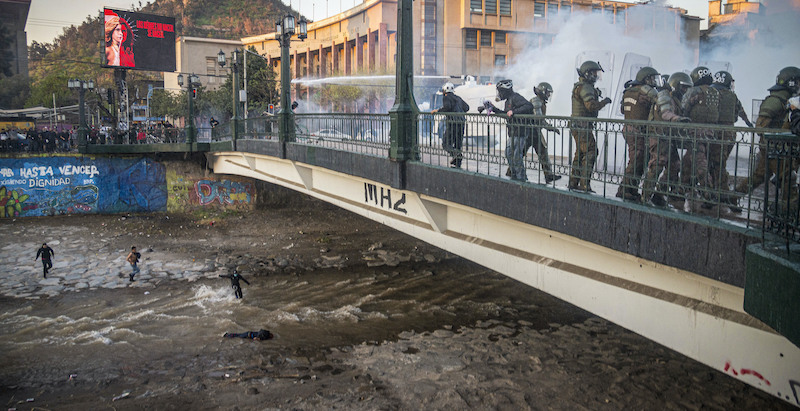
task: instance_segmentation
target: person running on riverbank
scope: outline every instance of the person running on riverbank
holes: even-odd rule
[[[244,338],[258,340],[267,340],[273,338],[273,334],[267,330],[262,329],[257,332],[253,331],[249,331],[244,333],[226,333],[222,336],[225,338]]]
[[[47,278],[47,273],[52,267],[52,262],[51,260],[54,255],[53,249],[49,247],[46,243],[43,243],[39,250],[38,248],[37,254],[35,258],[35,262],[41,255],[41,259],[43,266],[43,272],[44,278]]]
[[[127,256],[126,260],[131,266],[132,272],[129,274],[130,282],[136,281],[134,279],[135,275],[139,273],[140,271],[138,264],[141,254],[137,250],[135,246],[131,247],[131,251]]]
[[[220,278],[229,278],[231,281],[231,286],[234,290],[235,295],[237,299],[242,298],[242,290],[239,281],[243,281],[249,285],[250,285],[249,281],[248,281],[243,277],[239,274],[237,270],[234,270],[232,274],[226,275],[219,275]]]

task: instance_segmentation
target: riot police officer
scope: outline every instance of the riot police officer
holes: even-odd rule
[[[736,138],[736,132],[729,130],[720,131],[721,144],[711,144],[709,152],[709,169],[714,187],[722,193],[721,201],[728,203],[732,211],[741,213],[741,208],[735,205],[738,199],[732,195],[724,194],[730,190],[729,183],[729,174],[726,169],[727,160],[733,148]],[[733,126],[739,116],[748,126],[753,127],[740,101],[734,91],[734,79],[728,71],[720,71],[714,74],[714,84],[711,86],[719,91],[719,112],[718,125]]]
[[[621,110],[625,120],[648,120],[653,106],[657,101],[658,95],[656,88],[662,86],[662,79],[658,71],[651,67],[643,67],[638,72],[635,79],[626,83],[621,102]],[[638,202],[642,199],[638,191],[639,180],[645,171],[646,142],[647,127],[641,125],[625,124],[623,131],[628,150],[628,162],[625,170],[625,174],[617,192],[616,197]]]
[[[643,185],[643,196],[645,200],[650,200],[652,204],[661,207],[666,206],[666,200],[662,193],[669,191],[673,195],[677,195],[679,190],[677,186],[680,167],[680,158],[678,152],[679,141],[678,136],[680,129],[656,127],[653,134],[648,140],[648,145],[650,156],[647,173]],[[681,100],[686,91],[694,85],[688,73],[676,72],[671,75],[663,89],[658,91],[657,102],[652,108],[650,119],[654,121],[677,122],[689,122],[690,118],[682,116]],[[660,192],[654,192],[657,178],[659,180]]]
[[[570,134],[575,141],[576,147],[570,174],[568,189],[593,193],[590,183],[598,152],[596,140],[593,133],[594,121],[578,121],[572,120]],[[601,100],[601,91],[594,86],[599,77],[599,73],[604,71],[598,62],[586,61],[577,69],[579,80],[574,84],[572,92],[572,117],[581,117],[596,118],[600,110],[610,103],[611,99],[607,97]]]
[[[511,179],[517,181],[527,181],[526,170],[524,164],[524,158],[527,139],[530,128],[524,125],[524,120],[518,118],[517,115],[533,113],[533,105],[526,99],[518,93],[514,92],[512,80],[508,79],[499,81],[496,86],[498,101],[505,100],[504,109],[500,109],[488,102],[484,102],[484,107],[479,109],[482,113],[482,109],[491,109],[493,112],[506,114],[508,117],[507,121],[508,139],[506,150],[506,156],[511,173]]]
[[[682,160],[681,173],[681,182],[688,187],[687,197],[692,195],[692,191],[699,190],[699,194],[707,200],[712,198],[708,191],[711,186],[711,181],[708,168],[708,148],[714,139],[713,130],[698,128],[690,135],[690,141],[683,142],[687,151]],[[691,119],[691,123],[708,124],[717,124],[719,116],[719,91],[712,87],[713,81],[713,75],[707,67],[698,66],[690,74],[694,86],[688,89],[682,100],[682,109],[684,114]],[[709,208],[713,205],[706,201],[702,207]]]
[[[787,103],[790,98],[800,92],[800,68],[791,66],[781,69],[776,78],[776,84],[768,89],[770,93],[761,104],[756,122],[756,128],[788,128],[788,114]],[[767,162],[766,149],[764,145],[763,136],[761,136],[756,166],[751,171],[749,177],[739,182],[735,190],[740,193],[751,193],[765,181],[765,177],[770,177],[776,173],[776,165],[774,161]]]
[[[559,130],[552,126],[544,119],[537,120],[541,127],[535,127],[526,143],[524,153],[527,153],[528,149],[532,146],[538,158],[545,176],[545,182],[548,183],[558,180],[562,177],[555,174],[550,161],[546,141],[542,132],[542,128],[552,131],[556,134],[560,134]],[[546,116],[547,108],[547,103],[553,92],[552,86],[546,82],[540,82],[534,89],[534,97],[529,101],[533,106],[533,114],[537,116]]]

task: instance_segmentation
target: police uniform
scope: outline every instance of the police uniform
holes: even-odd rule
[[[697,128],[690,136],[691,141],[684,141],[684,147],[688,150],[682,159],[681,172],[681,182],[691,190],[699,186],[701,190],[708,190],[712,185],[709,174],[708,157],[708,148],[715,138],[712,130]],[[719,92],[709,84],[703,84],[689,89],[683,97],[682,102],[682,109],[686,116],[690,118],[692,123],[709,124],[717,124],[719,116]],[[708,198],[708,193],[703,191],[704,196]]]
[[[678,134],[679,129],[668,127],[659,127],[655,129],[655,135],[648,139],[648,146],[650,155],[647,172],[643,186],[643,195],[644,199],[650,199],[653,194],[662,195],[654,192],[657,178],[659,182],[659,189],[662,193],[671,192],[676,195],[678,190],[676,184],[678,183],[680,167],[680,157],[677,150],[678,144],[675,138]],[[687,119],[682,116],[680,94],[675,90],[666,89],[658,91],[656,104],[652,106],[650,120],[662,122],[679,122]],[[654,203],[661,202],[654,199]]]
[[[731,130],[724,130],[719,133],[720,144],[711,144],[709,152],[709,162],[710,174],[712,181],[714,187],[724,192],[730,190],[729,184],[730,176],[726,169],[727,160],[733,148],[736,138],[736,132]],[[739,117],[750,123],[740,101],[734,92],[725,86],[715,83],[712,87],[716,88],[719,92],[719,113],[718,124],[728,126],[733,126]]]
[[[626,124],[623,129],[623,133],[628,149],[628,161],[623,179],[616,196],[636,201],[639,197],[638,190],[639,181],[645,170],[646,158],[646,142],[647,126]],[[658,96],[656,89],[649,85],[636,82],[632,82],[623,93],[621,105],[622,112],[626,120],[648,120],[653,105],[657,102]]]
[[[532,147],[538,158],[545,176],[545,179],[548,183],[556,178],[550,161],[545,138],[542,132],[542,127],[535,127],[532,131],[529,139],[527,139],[525,148],[523,153],[527,153],[528,149]],[[537,116],[546,116],[546,101],[536,94],[530,101],[533,107],[533,114]],[[544,128],[550,127],[544,119],[540,120]]]
[[[594,129],[594,121],[578,121],[572,120],[570,133],[575,142],[576,146],[570,174],[569,188],[587,191],[591,191],[590,182],[598,153],[596,140],[592,130]],[[600,101],[600,90],[594,87],[594,85],[581,77],[573,86],[572,95],[572,117],[582,117],[597,118],[599,111],[608,104]]]

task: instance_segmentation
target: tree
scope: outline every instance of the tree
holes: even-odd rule
[[[0,19],[0,75],[7,76],[12,76],[12,64],[10,57],[16,53],[9,53],[9,50],[13,45],[13,39],[4,23]]]
[[[268,105],[278,103],[279,97],[279,91],[277,87],[276,74],[272,67],[268,65],[265,59],[250,55],[247,60],[248,106],[249,111],[258,115],[266,111]],[[204,93],[203,100],[209,105],[203,106],[203,110],[207,114],[214,114],[207,112],[213,108],[219,111],[224,116],[228,118],[232,117],[233,97],[232,76],[230,72],[227,79],[217,90]],[[244,69],[239,67],[240,87],[243,88]],[[255,53],[255,49],[251,46],[250,51]],[[240,115],[244,114],[240,110]]]

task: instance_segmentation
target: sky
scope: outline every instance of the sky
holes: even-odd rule
[[[72,25],[78,26],[85,21],[88,16],[98,16],[103,7],[129,10],[134,8],[134,2],[137,6],[140,1],[122,0],[71,0],[66,8],[64,0],[32,0],[26,27],[28,44],[34,41],[41,43],[51,43],[56,37],[62,33],[63,28]],[[319,20],[349,9],[355,6],[360,0],[282,0],[287,4],[298,10],[307,17],[313,20]],[[706,19],[708,12],[708,0],[666,0],[665,3],[686,9],[688,14]],[[705,23],[700,25],[705,28]],[[255,35],[263,33],[252,33]],[[623,0],[627,2],[636,2]]]

